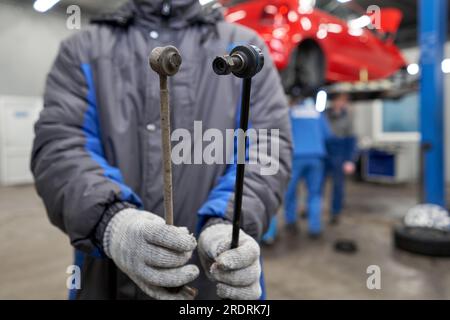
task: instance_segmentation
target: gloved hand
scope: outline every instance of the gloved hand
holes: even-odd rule
[[[116,214],[107,225],[103,238],[103,244],[105,252],[116,264],[126,274],[148,295],[156,299],[178,299],[182,300],[191,298],[185,291],[173,293],[164,288],[183,286],[197,278],[200,270],[194,265],[186,265],[196,246],[196,241],[186,228],[167,225],[162,218],[149,212],[132,209],[125,209]]]
[[[260,248],[257,242],[243,231],[240,231],[239,244],[238,248],[234,249],[230,249],[232,234],[232,225],[220,223],[208,227],[200,233],[198,248],[199,255],[202,265],[209,279],[218,282],[217,287],[217,295],[222,298],[226,299],[241,300],[255,300],[260,298],[261,294],[260,278],[261,272],[261,268],[259,259],[260,255]]]

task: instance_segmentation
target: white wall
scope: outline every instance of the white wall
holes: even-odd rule
[[[413,182],[417,181],[419,170],[419,142],[414,140],[415,139],[409,140],[402,139],[403,141],[395,139],[391,137],[387,138],[381,138],[376,136],[375,119],[376,114],[374,101],[365,101],[361,102],[353,103],[353,109],[355,121],[355,131],[360,143],[364,145],[364,142],[368,142],[371,146],[380,147],[386,147],[390,149],[395,146],[395,149],[400,148],[402,153],[409,161],[402,163],[402,171],[407,182]]]
[[[73,33],[66,28],[66,15],[62,12],[51,11],[47,13],[38,13],[32,9],[32,1],[28,1],[21,5],[15,4],[11,1],[1,1],[0,6],[0,95],[12,95],[35,96],[42,95],[47,74],[55,57],[61,40]]]
[[[66,28],[66,22],[67,16],[64,11],[53,11],[43,14],[34,11],[32,7],[33,1],[17,1],[1,0],[0,5],[0,122],[0,183],[7,185],[21,184],[33,181],[29,167],[33,135],[33,124],[42,105],[40,98],[43,94],[46,77],[57,53],[60,41],[67,37],[73,32]],[[19,98],[8,99],[3,96],[18,96]],[[27,99],[22,97],[35,97],[39,99]]]

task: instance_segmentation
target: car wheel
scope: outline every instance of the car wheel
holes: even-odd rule
[[[286,93],[291,93],[294,88],[299,88],[304,96],[309,96],[314,95],[318,88],[319,88],[325,84],[325,61],[323,52],[315,42],[311,41],[305,41],[292,55],[289,65],[281,73],[282,83]]]
[[[417,227],[409,227],[402,225],[394,227],[394,243],[397,248],[410,252],[429,256],[442,257],[450,257],[450,232],[431,228]]]

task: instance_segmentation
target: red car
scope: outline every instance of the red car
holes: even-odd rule
[[[225,17],[227,21],[241,24],[256,30],[266,42],[276,65],[282,74],[283,84],[286,90],[295,86],[306,88],[316,88],[328,82],[351,82],[383,79],[389,77],[407,64],[394,43],[394,37],[402,18],[401,10],[390,8],[369,7],[366,12],[353,1],[317,0],[223,0],[219,2],[226,7]]]

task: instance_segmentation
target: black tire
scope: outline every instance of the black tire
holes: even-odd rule
[[[282,83],[286,93],[290,93],[294,87],[301,90],[303,96],[307,96],[314,95],[318,88],[319,88],[325,84],[325,60],[324,55],[320,47],[314,41],[307,41],[301,45],[292,55],[290,63],[281,73]]]
[[[407,227],[403,225],[399,225],[394,228],[394,243],[397,248],[410,252],[429,256],[440,257],[450,257],[450,232],[441,231],[436,229],[417,227]]]

